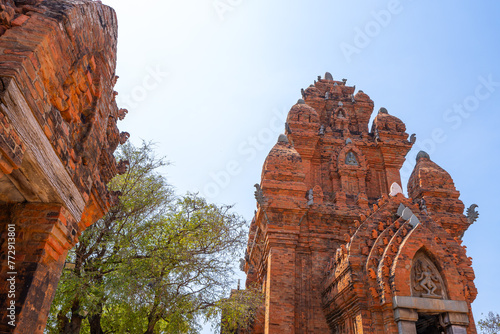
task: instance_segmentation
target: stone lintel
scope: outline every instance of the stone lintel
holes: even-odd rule
[[[444,323],[447,325],[459,325],[468,326],[469,322],[469,318],[468,315],[469,314],[448,312],[444,314],[443,319]]]
[[[394,311],[395,321],[399,322],[400,321],[405,321],[416,322],[418,319],[418,313],[416,310],[412,309],[400,308],[396,308]]]
[[[469,311],[468,306],[466,301],[445,300],[428,298],[413,297],[403,296],[394,296],[393,299],[393,308],[396,309],[400,308],[407,309],[412,309],[418,312],[439,313],[449,312],[454,313],[463,313],[468,314]]]
[[[85,201],[75,185],[39,124],[27,102],[20,90],[16,78],[12,78],[7,86],[0,99],[0,106],[18,132],[27,148],[27,161],[23,172],[29,180],[36,180],[45,186],[33,189],[34,192],[41,200],[59,203],[63,204],[71,213],[76,220],[80,220],[85,206]]]

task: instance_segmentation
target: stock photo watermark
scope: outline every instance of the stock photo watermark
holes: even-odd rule
[[[351,43],[343,42],[340,44],[340,48],[344,56],[348,63],[352,62],[352,57],[361,53],[363,49],[364,49],[370,45],[374,38],[380,35],[383,29],[390,25],[394,17],[402,13],[404,8],[400,0],[392,0],[387,3],[386,9],[374,10],[370,12],[371,19],[361,27],[358,26],[354,27],[354,36]]]
[[[139,104],[147,99],[151,92],[159,88],[169,75],[169,73],[161,69],[159,64],[154,67],[147,67],[145,70],[146,73],[140,83],[136,85],[131,89],[129,93],[120,93],[117,97],[117,103],[120,107],[128,109],[129,108],[136,108]]]
[[[282,110],[274,109],[273,114],[267,126],[259,130],[256,134],[249,136],[237,146],[237,158],[228,161],[224,167],[218,171],[209,173],[210,182],[206,183],[202,190],[205,197],[209,198],[213,198],[219,195],[222,190],[229,186],[232,179],[242,173],[244,164],[254,160],[261,151],[269,148],[269,144],[275,142],[284,129],[284,121],[289,111],[285,109]]]
[[[14,327],[16,326],[16,309],[15,305],[16,301],[16,279],[17,275],[16,266],[16,229],[15,224],[8,224],[7,227],[7,276],[8,276],[6,280],[8,285],[7,294],[7,311],[8,325]]]
[[[228,12],[232,12],[244,2],[243,0],[215,0],[211,3],[217,15],[221,21],[225,20],[225,16]]]
[[[206,198],[213,198],[219,195],[222,190],[229,186],[233,178],[239,176],[243,171],[243,166],[257,157],[258,153],[265,149],[269,148],[269,144],[275,141],[279,134],[283,133],[283,125],[289,110],[284,109],[281,111],[275,109],[267,127],[263,128],[256,134],[248,137],[237,146],[237,158],[231,160],[226,163],[224,167],[215,172],[209,172],[209,180],[201,190]],[[463,124],[465,120],[471,116],[473,112],[479,109],[481,102],[487,100],[497,91],[500,86],[500,82],[494,81],[492,74],[478,77],[478,82],[472,94],[466,96],[463,100],[444,111],[443,118],[448,127],[437,127],[432,130],[429,137],[416,141],[415,146],[418,150],[416,152],[423,150],[430,154],[434,152],[439,144],[445,143],[448,138],[447,132],[451,129],[456,130]],[[417,153],[413,153],[407,159],[401,170],[401,176],[407,178],[413,170],[413,163]]]
[[[464,120],[468,119],[472,114],[480,108],[481,102],[490,98],[497,90],[500,86],[500,82],[494,81],[492,73],[486,76],[478,76],[478,82],[472,94],[466,96],[462,101],[453,104],[453,106],[445,110],[443,114],[443,121],[453,130],[457,130],[464,124]],[[417,140],[415,144],[419,150],[416,151],[423,150],[430,154],[432,154],[436,149],[438,145],[444,143],[448,138],[446,130],[440,126],[432,130],[430,137],[422,140]],[[407,159],[401,170],[401,175],[408,179],[413,169],[413,162],[415,159],[417,153],[412,153],[412,156]]]

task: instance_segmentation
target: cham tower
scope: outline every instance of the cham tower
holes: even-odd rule
[[[251,327],[241,332],[258,334],[313,333],[355,334],[414,333],[477,333],[470,307],[477,293],[474,283],[474,273],[461,240],[464,233],[477,216],[473,204],[465,217],[463,204],[449,174],[430,159],[428,153],[420,152],[408,184],[408,198],[402,192],[400,170],[416,138],[407,134],[405,123],[381,107],[369,128],[369,122],[374,106],[373,101],[362,91],[346,85],[346,80],[337,81],[327,73],[302,92],[303,97],[290,109],[285,126],[285,134],[281,135],[265,160],[260,184],[256,184],[257,211],[251,224],[244,266],[247,287],[256,285],[265,295],[265,303],[258,311]]]
[[[0,0],[0,264],[0,333],[17,333],[22,334],[43,333],[49,310],[64,264],[68,250],[75,244],[83,231],[106,213],[116,200],[116,194],[109,192],[106,185],[115,174],[126,171],[127,162],[116,163],[113,153],[118,145],[125,142],[129,135],[118,130],[117,121],[125,116],[126,110],[118,108],[115,100],[117,29],[116,12],[98,1],[84,0]]]

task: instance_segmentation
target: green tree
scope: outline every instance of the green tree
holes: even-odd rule
[[[231,206],[210,204],[196,194],[189,193],[184,196],[176,196],[158,170],[166,164],[164,160],[156,158],[150,143],[138,148],[126,143],[116,158],[131,162],[127,172],[114,178],[109,186],[111,190],[120,191],[119,202],[110,212],[84,232],[76,246],[68,253],[67,263],[71,269],[64,269],[52,306],[46,333],[195,333],[199,327],[197,323],[201,316],[218,319],[227,300],[223,298],[232,282],[234,260],[240,255],[245,239],[245,221],[231,210]]]
[[[498,314],[494,314],[493,312],[489,312],[487,317],[478,321],[478,325],[481,332],[481,333],[490,334],[496,334],[500,333],[500,315]]]
[[[238,333],[242,330],[249,330],[256,320],[257,311],[263,311],[264,301],[263,295],[255,285],[244,290],[232,290],[230,297],[220,300],[218,306],[220,307],[211,309],[215,316],[222,318],[220,334],[229,334]]]

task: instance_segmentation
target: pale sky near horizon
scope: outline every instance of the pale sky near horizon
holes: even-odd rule
[[[347,83],[367,93],[375,103],[374,114],[382,106],[406,123],[408,134],[416,133],[417,140],[402,171],[402,182],[405,187],[419,150],[426,150],[435,162],[450,173],[465,205],[478,204],[479,218],[465,234],[464,241],[476,275],[475,283],[479,293],[472,307],[477,321],[490,310],[500,313],[500,289],[497,282],[500,275],[500,219],[496,209],[500,202],[499,162],[500,120],[500,3],[492,0],[472,2],[417,0],[364,1],[290,0],[206,0],[160,1],[102,0],[117,11],[119,28],[117,102],[130,113],[119,125],[120,130],[130,132],[132,143],[139,144],[142,139],[157,142],[158,153],[174,163],[165,170],[168,181],[181,192],[198,191],[213,203],[235,203],[235,210],[250,221],[255,207],[253,184],[258,182],[265,157],[283,130],[286,114],[300,96],[300,89],[308,87],[317,77],[329,70],[335,79],[348,78]]]

